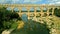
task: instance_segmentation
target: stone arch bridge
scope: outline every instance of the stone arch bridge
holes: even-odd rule
[[[54,14],[54,9],[57,8],[58,8],[59,10],[60,6],[50,5],[39,5],[27,4],[0,4],[0,7],[3,7],[1,6],[8,8],[6,7],[10,7],[12,10],[13,13],[13,10],[16,6],[19,10],[20,11],[16,13],[18,13],[20,17],[24,14],[25,14],[29,17],[27,18],[30,19],[32,18],[29,18],[33,16],[36,21],[37,19],[35,18],[39,17],[38,20],[40,18],[42,21],[42,16],[43,18],[46,13],[46,17],[47,19],[49,15],[50,17],[50,13],[52,17]],[[28,12],[22,12],[22,7],[26,7],[27,11]],[[30,12],[30,8],[33,7],[34,8],[34,12]],[[37,9],[35,8],[39,7],[41,9],[40,12],[37,12]],[[45,12],[42,10],[45,8],[47,8],[47,11]],[[51,12],[52,11],[51,13],[49,10],[50,9],[51,9],[52,8]]]

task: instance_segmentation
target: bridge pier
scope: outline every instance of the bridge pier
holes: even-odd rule
[[[13,13],[14,7],[15,7],[19,8],[19,12],[18,13],[21,18],[22,14],[24,14],[24,12],[21,12],[22,7],[26,7],[28,12],[25,13],[28,15],[28,19],[30,19],[30,13],[31,15],[30,8],[33,7],[34,7],[34,16],[35,14],[34,18],[36,18],[38,17],[36,17],[38,12],[36,12],[37,9],[35,8],[40,7],[41,9],[40,12],[41,10],[40,14],[41,14],[40,18],[41,18],[40,20],[42,21],[43,14],[44,16],[43,8],[46,7],[47,7],[47,17],[46,17],[47,19],[50,13],[49,10],[50,8],[54,8],[52,10],[52,17],[54,14],[54,9],[57,7],[59,10],[60,6],[56,6],[52,5],[48,6],[50,5],[33,5],[27,4],[29,5],[19,4],[21,5],[17,4],[11,4],[13,5],[9,4],[3,4],[5,5],[0,4],[0,8],[1,6],[5,7],[3,6],[7,7],[11,7]],[[34,19],[36,20],[38,19]]]
[[[21,12],[22,14],[21,10],[22,12],[22,7],[19,7],[19,14],[20,18],[22,15]]]
[[[54,14],[54,8],[53,6],[52,13],[52,17]]]

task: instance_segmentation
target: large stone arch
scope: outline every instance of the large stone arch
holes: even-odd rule
[[[28,20],[28,16],[25,12],[24,15],[23,13],[21,17],[23,21],[27,22]]]
[[[55,8],[54,11],[54,15],[58,17],[60,17],[60,9],[59,8]]]

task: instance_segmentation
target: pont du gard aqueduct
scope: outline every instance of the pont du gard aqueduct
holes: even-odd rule
[[[20,17],[24,14],[26,14],[28,17],[28,19],[32,19],[29,17],[34,17],[35,20],[37,20],[36,18],[39,17],[38,19],[40,18],[42,21],[43,16],[44,17],[48,18],[48,16],[53,16],[54,14],[54,10],[55,8],[59,9],[60,7],[60,6],[50,5],[40,5],[28,4],[0,4],[0,7],[6,7],[6,8],[10,7],[12,9],[12,13],[14,9],[16,6],[19,10],[20,11],[16,13],[18,13]],[[27,10],[27,12],[22,12],[22,8],[25,7]],[[34,12],[30,12],[30,10],[33,6],[34,10]],[[40,8],[40,11],[37,11],[37,7]],[[43,8],[46,8],[46,12],[42,11],[45,9]],[[50,13],[49,9],[52,9]],[[44,16],[45,15],[47,16]]]

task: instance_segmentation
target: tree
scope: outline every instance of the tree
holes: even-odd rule
[[[0,10],[0,34],[3,30],[8,29],[10,29],[12,24],[16,23],[18,21],[16,20],[21,20],[21,19],[17,13],[15,12],[13,12],[8,10],[7,11],[5,7],[1,7]]]

